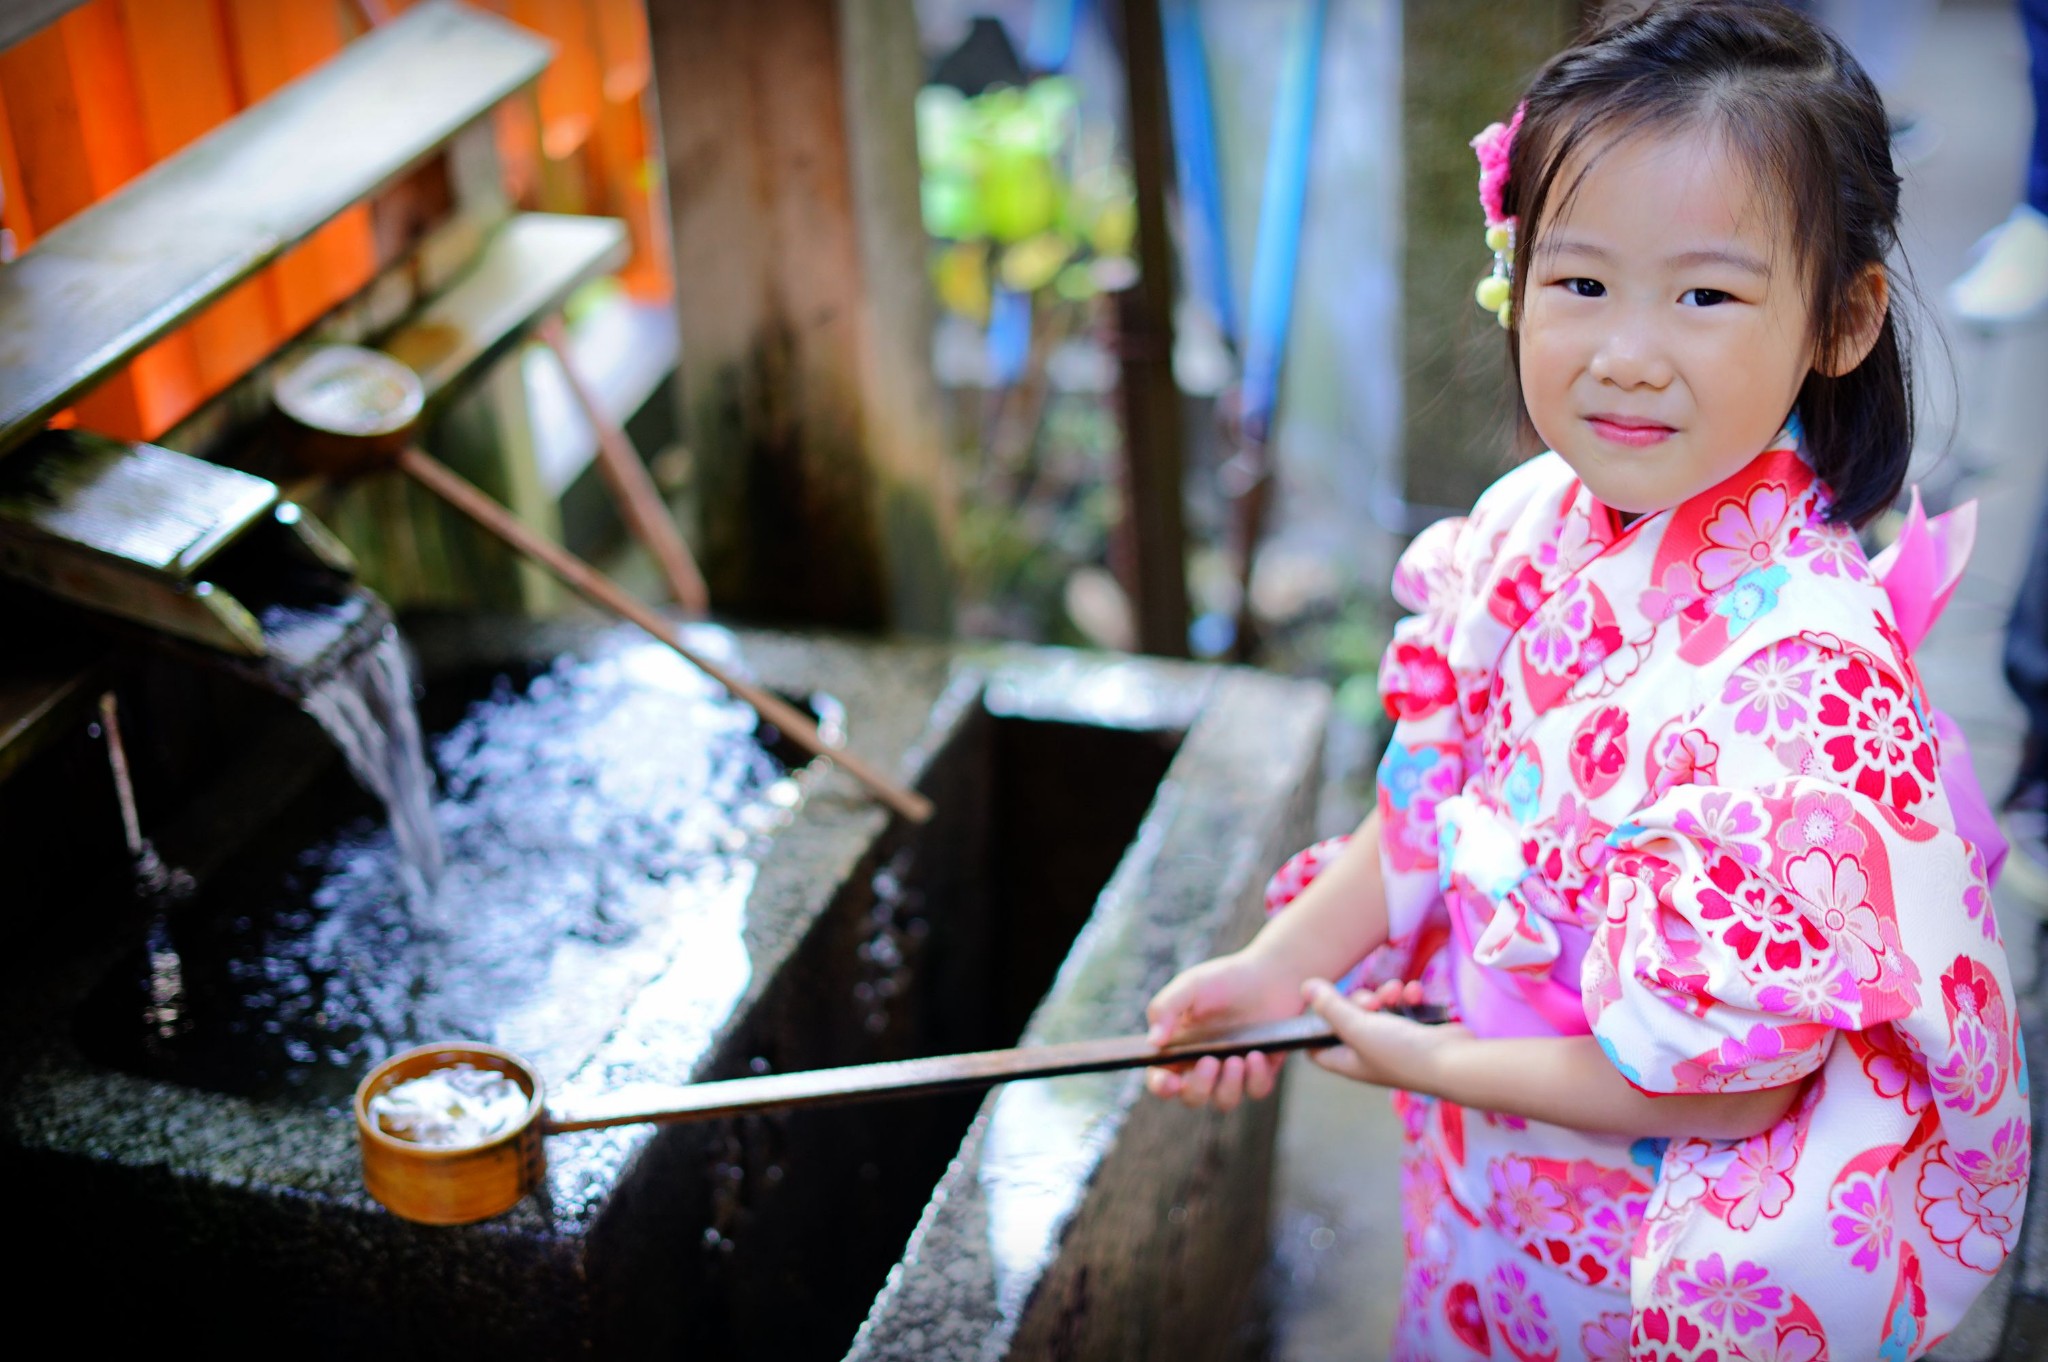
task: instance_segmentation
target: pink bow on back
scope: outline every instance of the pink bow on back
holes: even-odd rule
[[[1871,560],[1871,566],[1890,601],[1898,629],[1908,649],[1917,649],[1951,599],[1973,549],[1978,507],[1974,499],[1930,520],[1925,514],[1917,485],[1912,491],[1906,522],[1895,542]],[[1985,862],[1987,881],[1994,881],[2009,849],[1978,781],[1962,731],[1949,716],[1936,708],[1929,717],[1941,746],[1941,770],[1959,835],[1975,846]]]

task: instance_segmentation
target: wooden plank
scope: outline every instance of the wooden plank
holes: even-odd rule
[[[225,0],[231,43],[244,104],[253,105],[329,60],[344,47],[341,7],[332,0]],[[375,264],[368,210],[359,204],[317,229],[306,242],[285,253],[266,274],[269,287],[287,335],[300,332],[369,279]]]
[[[5,780],[53,737],[86,716],[112,678],[110,651],[81,642],[65,644],[53,651],[40,648],[19,648],[0,672],[0,782]]]
[[[67,220],[0,275],[0,454],[12,448],[73,397],[295,243],[405,172],[502,99],[533,81],[548,59],[545,46],[511,25],[448,0],[434,0],[354,43],[334,59],[140,177],[122,191]]]
[[[626,258],[627,234],[623,224],[612,219],[534,213],[515,216],[492,238],[471,270],[384,342],[381,348],[419,373],[430,406],[502,356],[541,320],[559,312],[577,286],[617,268]]]
[[[134,179],[150,165],[120,14],[108,3],[80,8],[0,57],[0,94],[6,101],[20,159],[22,197],[13,214],[33,237],[44,236]],[[79,415],[96,428],[131,440],[155,433],[198,400],[199,371],[189,338],[174,337],[142,354],[131,368],[84,397]]]
[[[156,162],[172,156],[237,114],[236,83],[226,30],[216,0],[118,0],[126,32],[148,155]],[[217,392],[259,362],[284,338],[285,332],[270,289],[259,279],[237,287],[195,318],[189,329],[203,392]]]
[[[617,267],[626,254],[624,225],[609,219],[525,213],[511,218],[493,235],[470,269],[383,341],[381,348],[419,372],[427,398],[426,445],[543,533],[559,537],[556,495],[535,463],[525,389],[516,365],[500,364],[538,322],[559,312],[576,287]],[[397,605],[467,606],[542,612],[558,602],[560,594],[544,572],[482,537],[436,502],[386,474],[356,480],[322,514],[364,560],[366,583]]]
[[[1114,298],[1121,373],[1119,396],[1124,438],[1120,470],[1122,517],[1112,541],[1112,563],[1133,607],[1139,651],[1175,657],[1187,657],[1189,608],[1185,563],[1182,400],[1173,372],[1174,248],[1167,229],[1166,184],[1172,173],[1163,48],[1158,0],[1121,0],[1128,125],[1133,168],[1139,278]]]
[[[10,0],[0,7],[0,49],[9,48],[41,31],[79,5],[84,0]]]
[[[923,76],[910,0],[673,0],[647,9],[674,249],[685,428],[698,471],[705,569],[720,609],[779,621],[944,633],[950,623],[951,483],[930,359],[931,301],[920,212],[912,101]]]

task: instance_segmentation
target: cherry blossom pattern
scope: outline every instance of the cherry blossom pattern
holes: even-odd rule
[[[1932,792],[1938,752],[1925,731],[1906,683],[1865,656],[1851,655],[1824,669],[1816,715],[1825,735],[1820,745],[1829,762],[1834,778],[1867,798],[1888,803],[1900,812],[1909,812]]]
[[[1759,870],[1769,862],[1769,830],[1762,804],[1756,798],[1723,790],[1706,795],[1696,815],[1692,809],[1682,809],[1673,820],[1678,831],[1715,847],[1753,870]]]
[[[1534,672],[1550,676],[1561,676],[1567,673],[1579,659],[1583,647],[1593,635],[1598,624],[1596,601],[1578,577],[1568,580],[1535,611],[1519,631],[1520,648],[1526,665]]]
[[[1975,1114],[1991,1109],[2002,1089],[2012,1065],[2007,1013],[2001,989],[1989,970],[1973,958],[1960,955],[1939,982],[1950,1035],[1949,1054],[1929,1066],[1931,1086],[1944,1106]]]
[[[1397,719],[1422,719],[1456,702],[1457,694],[1456,680],[1451,669],[1440,650],[1427,644],[1397,640],[1390,649],[1380,674],[1381,695],[1390,715]]]
[[[1919,1218],[1943,1253],[1980,1272],[1991,1274],[2016,1245],[2026,1188],[2026,1134],[2018,1117],[2003,1124],[1994,1136],[1992,1149],[1958,1149],[1945,1140],[1934,1148],[1922,1168],[1917,1186]]]
[[[1619,706],[1606,706],[1587,716],[1572,737],[1570,750],[1572,775],[1580,790],[1589,798],[1598,798],[1618,781],[1627,763],[1629,718],[1627,711]]]
[[[1833,1246],[1847,1250],[1849,1264],[1867,1273],[1874,1273],[1893,1258],[1894,1222],[1895,1218],[1890,1179],[1880,1176],[1884,1169],[1847,1171],[1832,1187],[1828,1202],[1829,1224]]]
[[[1704,590],[1716,593],[1751,572],[1768,564],[1773,559],[1773,541],[1787,521],[1791,498],[1785,486],[1777,484],[1764,484],[1752,488],[1746,498],[1723,500],[1701,529],[1704,545],[1691,560]]]
[[[1831,857],[1857,857],[1866,850],[1866,842],[1848,795],[1836,790],[1810,790],[1803,790],[1794,796],[1787,816],[1778,822],[1773,841],[1780,850],[1791,855],[1819,851]]]
[[[1502,1338],[1514,1356],[1524,1362],[1535,1362],[1556,1357],[1557,1340],[1551,1326],[1549,1310],[1543,1296],[1522,1266],[1512,1262],[1500,1262],[1487,1277],[1486,1289],[1488,1312],[1498,1324]]]
[[[1872,580],[1862,549],[1853,532],[1846,527],[1810,522],[1799,527],[1788,540],[1786,557],[1804,561],[1805,566],[1817,576],[1841,579],[1864,584]]]
[[[1712,1197],[1725,1206],[1723,1217],[1732,1228],[1749,1229],[1761,1218],[1774,1218],[1782,1214],[1794,1191],[1793,1173],[1800,1154],[1797,1122],[1786,1118],[1763,1133],[1742,1142],[1727,1169],[1713,1182]]]
[[[1723,689],[1722,702],[1735,707],[1733,725],[1738,733],[1796,732],[1809,721],[1813,678],[1812,649],[1790,639],[1777,641],[1753,654],[1731,674]]]
[[[1767,1269],[1748,1260],[1725,1265],[1720,1254],[1712,1253],[1688,1267],[1676,1264],[1670,1285],[1690,1314],[1719,1330],[1739,1336],[1757,1332],[1785,1308],[1785,1290],[1770,1283]]]
[[[1931,1100],[1931,1088],[1927,1069],[1921,1054],[1906,1035],[1896,1026],[1886,1024],[1850,1034],[1849,1040],[1874,1091],[1880,1097],[1898,1101],[1907,1116],[1917,1116]]]
[[[1629,1362],[1629,1344],[1630,1316],[1627,1312],[1606,1312],[1581,1327],[1579,1343],[1587,1362]]]
[[[1534,615],[1545,599],[1545,588],[1542,575],[1538,568],[1525,557],[1509,564],[1498,578],[1488,601],[1488,608],[1493,617],[1511,630],[1519,629]]]
[[[1706,930],[1715,933],[1754,974],[1795,970],[1831,944],[1819,923],[1794,900],[1766,878],[1752,873],[1735,857],[1717,854],[1710,858],[1704,883],[1693,882],[1686,887],[1694,900],[1696,918]]]
[[[1540,1175],[1528,1159],[1510,1157],[1489,1161],[1487,1176],[1493,1195],[1486,1212],[1490,1222],[1503,1233],[1519,1240],[1569,1234],[1577,1227],[1566,1193],[1550,1178]]]

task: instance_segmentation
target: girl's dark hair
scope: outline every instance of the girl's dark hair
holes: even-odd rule
[[[1810,294],[1809,314],[1816,355],[1830,355],[1856,328],[1857,283],[1872,265],[1885,269],[1891,299],[1876,344],[1856,368],[1836,378],[1810,371],[1795,401],[1810,459],[1832,494],[1831,521],[1861,526],[1894,501],[1905,477],[1912,441],[1912,407],[1898,291],[1885,261],[1897,238],[1900,181],[1892,163],[1887,115],[1873,83],[1839,42],[1799,13],[1772,4],[1700,0],[1693,3],[1658,3],[1604,28],[1551,60],[1528,87],[1524,117],[1513,146],[1503,206],[1518,219],[1517,261],[1532,261],[1552,199],[1567,203],[1576,184],[1558,185],[1561,167],[1582,148],[1595,159],[1618,138],[1646,131],[1712,130],[1747,163],[1761,188],[1777,190]],[[1535,434],[1519,389],[1519,329],[1509,330],[1510,363],[1525,437]],[[1528,268],[1514,270],[1513,316],[1521,317]]]

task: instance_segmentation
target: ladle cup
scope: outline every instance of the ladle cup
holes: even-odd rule
[[[425,401],[417,373],[390,356],[359,347],[332,345],[314,351],[278,379],[272,395],[281,413],[304,431],[299,459],[314,472],[341,475],[394,466],[514,549],[544,566],[566,585],[602,609],[637,625],[723,686],[804,750],[840,765],[884,803],[914,823],[927,822],[933,810],[929,800],[896,784],[851,752],[829,746],[810,719],[775,695],[742,679],[682,643],[668,622],[589,564],[534,531],[488,495],[418,447],[413,437]]]
[[[353,1105],[368,1191],[401,1218],[432,1224],[464,1224],[502,1213],[537,1186],[545,1171],[544,1135],[632,1124],[685,1122],[983,1087],[1014,1080],[1187,1062],[1201,1058],[1330,1046],[1339,1040],[1326,1022],[1312,1013],[1215,1035],[1156,1046],[1145,1036],[1118,1037],[726,1080],[678,1087],[629,1088],[609,1096],[598,1108],[578,1116],[547,1112],[541,1078],[531,1065],[505,1050],[464,1042],[434,1043],[394,1055],[373,1069],[358,1086]],[[506,1073],[529,1097],[520,1121],[477,1145],[442,1147],[409,1141],[381,1129],[371,1111],[372,1100],[400,1082],[464,1064]],[[1425,1005],[1387,1010],[1432,1024],[1446,1019],[1441,1008]]]

